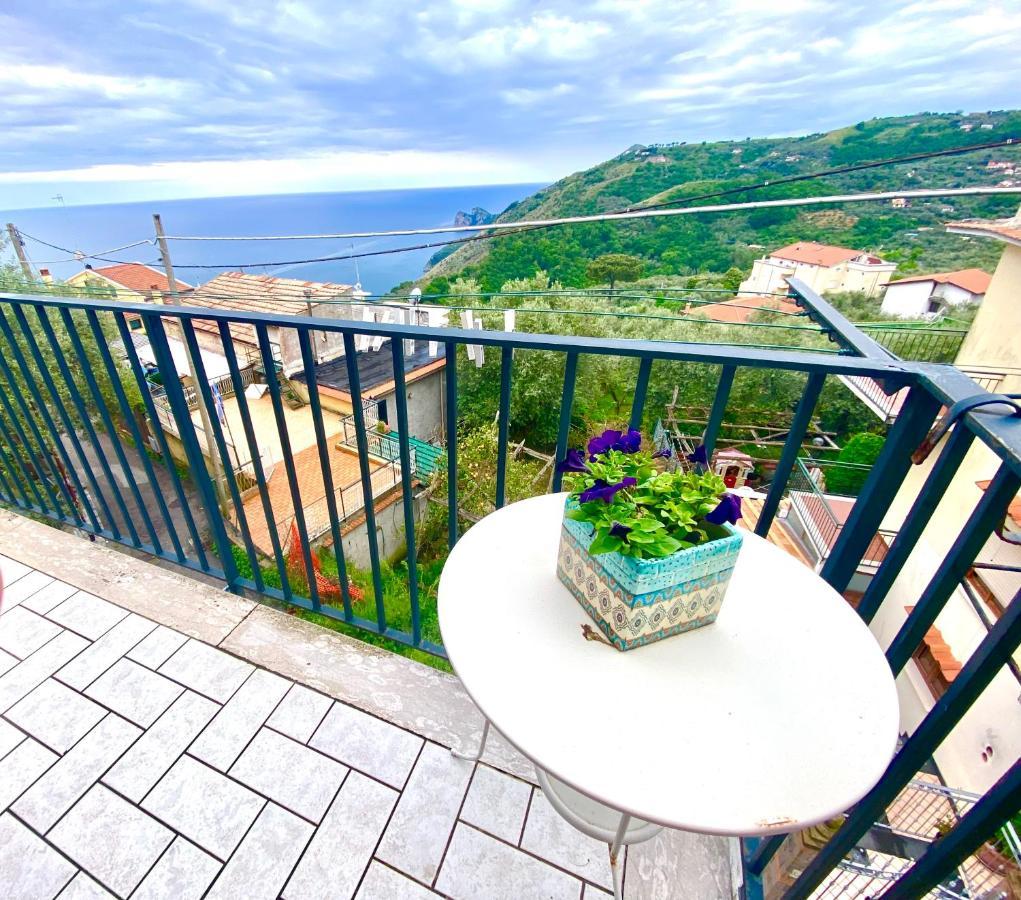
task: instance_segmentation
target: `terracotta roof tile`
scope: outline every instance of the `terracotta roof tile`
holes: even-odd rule
[[[700,306],[690,310],[689,315],[702,316],[719,322],[736,323],[748,322],[758,310],[766,311],[773,310],[791,313],[800,311],[796,304],[779,297],[749,296],[738,296],[731,300]]]
[[[1012,217],[1007,219],[991,220],[968,220],[946,223],[945,227],[950,232],[1003,239],[1015,243],[1021,243],[1021,210]]]
[[[913,276],[908,278],[900,279],[890,284],[916,283],[929,281],[952,284],[974,294],[984,294],[988,288],[992,276],[980,269],[974,268],[961,270]]]
[[[91,271],[127,289],[143,293],[154,289],[161,292],[169,291],[169,284],[166,275],[161,271],[144,264],[135,262],[93,268]],[[177,278],[178,287],[190,290],[192,286]]]
[[[932,626],[923,637],[923,641],[938,664],[944,678],[948,683],[953,682],[961,670],[963,665],[955,657],[950,647],[943,638],[941,632],[936,626]],[[914,606],[905,606],[906,611],[910,614],[914,610]]]
[[[864,254],[865,251],[807,241],[794,243],[770,252],[768,256],[812,265],[828,267],[853,259]]]
[[[302,315],[308,313],[309,303],[345,296],[354,299],[356,289],[350,284],[315,282],[226,271],[202,285],[184,298],[187,305],[250,312]],[[230,325],[231,332],[236,341],[255,345],[257,341],[254,326],[242,323]],[[194,328],[215,333],[219,330],[214,322],[195,320]]]
[[[1021,496],[1013,498],[1008,507],[1007,513],[1016,525],[1021,529]],[[983,491],[987,490],[991,482],[989,479],[976,482],[976,485]]]

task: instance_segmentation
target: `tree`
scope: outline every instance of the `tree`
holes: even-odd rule
[[[612,291],[617,281],[626,282],[632,282],[640,278],[644,270],[645,263],[642,259],[628,254],[618,253],[600,255],[589,263],[586,270],[587,278],[590,284],[599,284],[608,283]]]
[[[838,454],[837,465],[828,466],[825,471],[826,490],[831,493],[855,497],[861,489],[869,472],[879,455],[885,442],[881,436],[869,433],[860,433],[852,436]]]

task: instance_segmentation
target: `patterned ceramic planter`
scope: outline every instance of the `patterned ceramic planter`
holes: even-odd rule
[[[712,623],[718,615],[742,542],[741,532],[729,525],[724,525],[727,536],[664,558],[641,560],[615,553],[591,555],[587,550],[593,539],[590,524],[564,518],[558,558],[558,575],[608,639],[618,650],[627,650]]]

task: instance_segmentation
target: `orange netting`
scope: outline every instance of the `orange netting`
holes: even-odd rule
[[[311,556],[315,582],[318,593],[321,598],[338,598],[342,596],[340,585],[323,574],[318,556],[313,552]],[[292,521],[289,540],[288,561],[289,565],[308,576],[301,547],[300,536],[295,522]],[[351,600],[356,602],[364,599],[364,594],[358,586],[349,581],[348,590]]]

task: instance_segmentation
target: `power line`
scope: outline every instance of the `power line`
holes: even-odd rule
[[[498,313],[508,311],[525,314],[579,316],[595,318],[639,319],[701,325],[771,328],[818,333],[823,330],[815,326],[781,323],[737,321],[722,321],[709,318],[694,318],[688,315],[664,315],[608,310],[582,310],[578,309],[521,307],[450,305],[433,307],[449,311],[470,311],[484,313]],[[364,305],[361,300],[314,300],[317,305],[351,306]],[[81,289],[70,295],[98,299],[107,299],[108,295],[101,292]],[[193,299],[200,300],[231,300],[246,299],[237,295],[213,297],[206,295]],[[781,312],[767,308],[742,306],[727,304],[736,308],[748,309],[758,313]],[[382,303],[370,305],[370,308],[402,308]],[[55,296],[65,296],[51,287],[46,293]],[[196,304],[186,303],[182,305],[202,308]],[[182,298],[187,300],[189,295],[183,293]],[[288,302],[282,298],[277,302]]]
[[[641,204],[595,217],[577,217],[530,222],[494,223],[484,226],[452,226],[434,229],[409,229],[384,232],[355,232],[325,235],[257,236],[244,237],[176,236],[167,238],[174,240],[240,241],[326,239],[349,239],[354,237],[399,236],[472,230],[496,230],[497,234],[478,234],[470,237],[353,254],[327,256],[293,261],[220,265],[178,265],[180,269],[259,268],[356,259],[468,243],[506,234],[518,234],[560,225],[625,218],[645,218],[636,214],[651,211],[671,210],[679,204],[719,198],[781,185],[903,163],[950,156],[1015,145],[1019,139],[1011,137],[1000,141],[888,158],[751,184],[655,204]],[[128,261],[107,258],[105,254],[151,242],[143,240],[120,248],[87,255],[87,258],[123,265]],[[880,199],[915,196],[953,196],[948,193],[920,194],[916,191],[888,192]],[[77,252],[29,235],[24,235],[40,243],[76,257]],[[1014,193],[1011,189],[974,189],[974,193]],[[718,212],[733,209],[734,205],[720,205]],[[766,201],[779,205],[792,205],[774,201]],[[695,213],[706,209],[688,208]],[[839,198],[833,198],[828,202],[839,202]]]
[[[679,204],[717,198],[770,187],[875,168],[1008,146],[1017,144],[1017,137],[998,141],[937,151],[931,151],[863,163],[858,163],[823,171],[792,176],[654,204],[639,204],[619,210],[592,216],[470,225],[423,228],[307,235],[231,236],[167,236],[167,240],[202,242],[325,240],[409,236],[462,232],[474,232],[540,226],[544,227],[633,217],[632,213],[673,207]]]
[[[46,265],[70,262],[79,262],[83,259],[95,259],[125,265],[124,261],[106,259],[105,255],[144,245],[152,245],[153,241],[149,239],[140,240],[124,245],[92,254],[88,254],[57,245],[29,234],[19,229],[19,233],[24,237],[55,250],[65,253],[71,254],[70,258],[43,262],[38,264]]]
[[[739,211],[749,209],[777,208],[838,203],[873,202],[902,198],[911,199],[964,196],[996,196],[1021,194],[1021,187],[975,187],[963,188],[921,189],[905,191],[873,192],[803,198],[793,198],[691,207],[638,210],[624,213],[569,217],[551,220],[539,220],[493,235],[476,235],[469,237],[358,253],[289,260],[220,264],[175,264],[176,268],[206,270],[290,266],[314,263],[340,261],[388,255],[465,243],[562,225],[587,224],[603,221],[615,221]]]
[[[981,144],[893,157],[882,160],[853,164],[813,173],[806,173],[763,182],[749,187],[737,187],[699,196],[652,204],[638,204],[637,209],[653,209],[671,206],[679,203],[728,196],[748,190],[794,183],[802,181],[865,170],[891,165],[922,161],[934,158],[960,155],[981,150],[993,149],[1017,145],[1021,139],[1013,137],[998,141]]]

